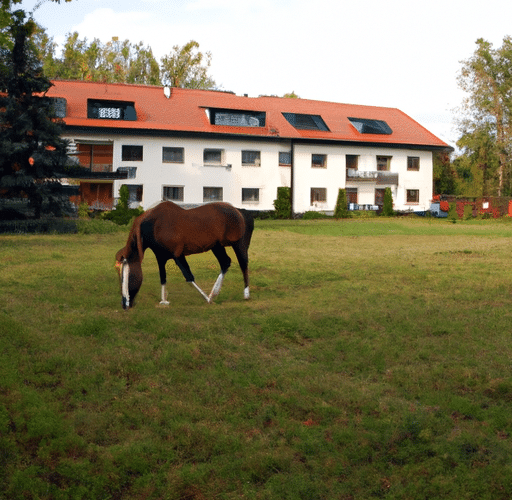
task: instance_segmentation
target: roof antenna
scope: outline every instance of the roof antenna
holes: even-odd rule
[[[169,99],[171,94],[171,90],[170,87],[166,86],[165,86],[163,90],[164,92],[165,97],[168,99]]]

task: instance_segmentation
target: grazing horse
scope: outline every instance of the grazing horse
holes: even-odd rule
[[[230,266],[231,260],[224,247],[232,246],[243,274],[245,286],[243,298],[249,299],[248,250],[254,226],[253,218],[244,210],[238,210],[226,202],[211,203],[187,210],[171,202],[163,202],[136,218],[130,231],[126,246],[116,253],[116,266],[120,276],[123,310],[133,307],[135,297],[141,286],[143,277],[141,265],[146,248],[150,248],[155,254],[159,269],[161,285],[161,304],[168,305],[166,286],[166,261],[173,259],[183,274],[187,282],[191,283],[209,303],[219,294],[224,277]],[[209,295],[205,294],[197,285],[185,256],[209,251],[213,252],[219,262],[221,271]]]

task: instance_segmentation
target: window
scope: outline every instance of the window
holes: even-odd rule
[[[184,163],[184,148],[176,147],[162,147],[162,162],[167,163]]]
[[[223,188],[221,187],[203,187],[203,202],[223,201]]]
[[[137,167],[118,167],[117,171],[120,172],[126,172],[127,174],[127,179],[132,179],[136,178],[136,175]]]
[[[384,199],[385,189],[380,188],[376,188],[375,191],[375,205],[382,206],[383,206],[384,202]]]
[[[254,203],[259,202],[259,188],[242,188],[242,202],[252,202]]]
[[[122,161],[143,161],[143,146],[122,145]]]
[[[381,120],[367,119],[348,117],[349,120],[359,133],[364,134],[375,134],[388,135],[392,134],[392,130],[386,122]]]
[[[420,167],[420,158],[418,157],[407,157],[407,170],[410,171],[419,171]]]
[[[127,186],[129,191],[129,202],[132,203],[138,202],[142,202],[143,189],[143,185],[129,185],[129,184],[125,186]]]
[[[377,156],[377,171],[389,171],[390,167],[391,157],[383,156]]]
[[[244,150],[246,151],[242,151],[242,165],[249,166],[261,166],[261,155],[260,151],[254,151]]]
[[[137,119],[134,103],[132,102],[117,101],[95,100],[88,99],[87,104],[87,118],[100,119],[124,120],[127,121],[136,121]]]
[[[223,150],[219,149],[205,149],[203,155],[203,160],[205,165],[222,165],[223,155]]]
[[[297,129],[304,130],[311,130],[330,131],[329,129],[320,115],[297,114],[293,113],[283,113],[283,115],[288,122]]]
[[[326,202],[327,200],[327,192],[326,188],[311,188],[311,205],[312,205],[316,202]]]
[[[406,192],[406,199],[407,203],[419,203],[419,190],[413,189],[408,189]]]
[[[327,155],[323,154],[312,154],[312,168],[326,168],[327,166]]]
[[[351,203],[356,204],[358,203],[358,192],[357,188],[346,188],[347,203]]]
[[[358,168],[358,155],[346,155],[346,169],[352,169],[357,170]]]
[[[78,142],[76,145],[76,156],[80,165],[88,169],[92,172],[112,172],[113,164],[113,143],[82,143]]]
[[[279,165],[282,166],[291,166],[291,151],[289,152],[279,152]]]
[[[165,201],[184,202],[184,186],[163,186],[163,200]]]
[[[242,127],[265,127],[266,120],[266,116],[265,112],[249,111],[236,110],[216,109],[209,108],[207,113],[211,125],[218,125]]]

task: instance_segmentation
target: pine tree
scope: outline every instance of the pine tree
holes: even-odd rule
[[[63,209],[69,208],[69,199],[60,179],[66,176],[67,150],[67,142],[61,139],[62,126],[55,117],[55,105],[53,100],[45,96],[52,83],[44,76],[31,38],[36,30],[36,23],[31,19],[25,20],[26,16],[23,10],[12,12],[12,22],[8,29],[8,34],[12,42],[12,50],[5,45],[0,48],[0,161],[0,201],[8,199],[21,198],[28,199],[34,218],[40,218],[43,213],[59,216],[63,214]]]

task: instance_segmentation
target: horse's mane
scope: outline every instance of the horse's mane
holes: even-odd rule
[[[141,230],[141,225],[147,216],[148,210],[135,219],[130,230],[125,247],[118,252],[117,261],[121,260],[120,256],[121,256],[130,261],[136,260],[141,263],[143,259],[144,255]]]

